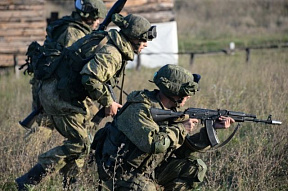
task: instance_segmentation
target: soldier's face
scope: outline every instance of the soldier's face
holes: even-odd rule
[[[178,106],[177,105],[175,102],[170,101],[171,107],[169,107],[167,108],[178,107],[183,107],[186,103],[190,97],[191,96],[186,96],[182,98],[178,96],[172,96],[173,99],[178,102]]]
[[[134,52],[137,54],[139,54],[144,48],[148,46],[148,45],[147,41],[141,40],[137,40],[135,39],[131,41],[134,48]]]
[[[94,20],[91,26],[92,31],[93,30],[96,30],[98,27],[100,23],[100,21],[101,20],[98,19]]]
[[[140,53],[144,48],[148,46],[148,45],[147,41],[140,41],[140,45],[138,49],[138,53]]]
[[[92,19],[88,18],[86,22],[85,20],[86,24],[88,24],[92,30],[96,30],[98,27],[100,23],[100,19]]]
[[[181,103],[180,102],[180,107],[183,107],[190,97],[191,96],[188,96],[184,97]]]

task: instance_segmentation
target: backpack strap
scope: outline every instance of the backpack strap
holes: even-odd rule
[[[83,58],[82,54],[80,53],[82,52],[76,51],[69,51],[68,55],[70,55],[68,56],[77,63],[81,63],[85,64],[95,56],[93,55],[91,55],[91,56],[87,58]],[[104,45],[108,42],[109,38],[108,36],[105,36],[99,43],[95,49],[95,52],[99,51]]]
[[[108,40],[110,39],[108,35],[106,35],[100,42],[97,47],[96,46],[95,52],[98,52],[106,43],[107,45]]]
[[[122,106],[123,98],[123,90],[124,86],[125,72],[126,61],[123,61],[122,64],[122,79],[120,91],[119,100],[119,104],[121,104]]]

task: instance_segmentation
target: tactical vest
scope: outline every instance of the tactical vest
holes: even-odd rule
[[[117,127],[117,119],[121,114],[130,104],[135,104],[130,102],[126,102],[119,112],[117,114],[112,123],[108,123],[95,134],[94,139],[91,145],[91,149],[95,151],[95,158],[97,163],[99,178],[104,181],[108,180],[112,176],[114,172],[121,174],[125,171],[129,171],[133,169],[133,173],[140,173],[140,174],[144,172],[149,173],[145,170],[151,170],[151,172],[155,169],[157,164],[164,158],[168,158],[171,153],[170,149],[165,152],[156,154],[146,153],[137,148]],[[155,100],[155,96],[148,93],[143,92],[151,102],[151,107],[159,107],[159,103]],[[168,121],[164,121],[157,124],[164,127],[168,125]],[[116,164],[120,161],[125,161],[125,164]],[[117,166],[121,166],[121,168],[117,168]]]

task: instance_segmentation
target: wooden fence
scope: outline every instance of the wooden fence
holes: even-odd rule
[[[137,72],[141,67],[141,55],[163,54],[171,54],[186,55],[190,55],[190,57],[189,62],[191,66],[194,62],[194,60],[196,55],[216,55],[218,54],[231,55],[236,52],[243,51],[245,51],[245,58],[246,62],[249,62],[251,53],[252,50],[267,49],[279,49],[288,48],[288,43],[282,43],[284,44],[275,45],[261,46],[247,47],[243,48],[239,48],[232,50],[228,49],[224,49],[213,51],[201,51],[189,52],[189,51],[174,53],[165,52],[151,53],[141,53],[138,57],[136,67]],[[10,68],[14,67],[14,71],[18,76],[19,70],[19,66],[20,68],[22,62],[26,59],[22,57],[24,56],[19,56],[16,54],[13,55],[13,60],[14,64],[13,65],[3,66],[0,68]],[[21,60],[19,63],[19,59],[24,59],[23,60]]]
[[[43,13],[45,9],[44,8],[44,0],[12,0],[0,0],[0,47],[1,67],[12,66],[16,66],[18,63],[22,65],[25,61],[25,53],[28,46],[31,42],[35,40],[41,42],[45,36],[46,20]]]

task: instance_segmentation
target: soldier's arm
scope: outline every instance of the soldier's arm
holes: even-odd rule
[[[103,107],[110,106],[113,102],[113,100],[111,95],[107,87],[102,83],[98,80],[94,78],[89,75],[84,75],[86,74],[82,75],[82,83],[88,93],[88,95],[92,100],[96,101],[102,105]]]
[[[104,53],[96,53],[98,54],[85,65],[80,73],[81,73],[82,77],[82,83],[87,91],[89,97],[104,106],[109,106],[113,103],[113,99],[110,92],[105,84],[108,80],[112,78],[122,65],[119,66],[119,61],[110,55],[112,54]]]
[[[148,153],[157,153],[164,152],[170,147],[176,148],[180,147],[184,140],[186,133],[184,126],[182,124],[176,125],[178,126],[163,127],[154,122],[151,116],[150,111],[146,104],[140,103],[136,103],[138,104],[133,104],[129,105],[117,120],[119,130],[123,132],[127,136],[131,142],[137,146],[141,151]],[[127,119],[129,119],[129,123],[127,123]]]
[[[208,138],[207,133],[205,128],[201,128],[199,132],[195,133],[192,135],[186,136],[186,140],[182,146],[175,151],[175,154],[180,158],[184,158],[188,156],[192,155],[196,152],[204,152],[210,149],[211,148],[209,139]],[[187,140],[188,139],[190,140]]]

